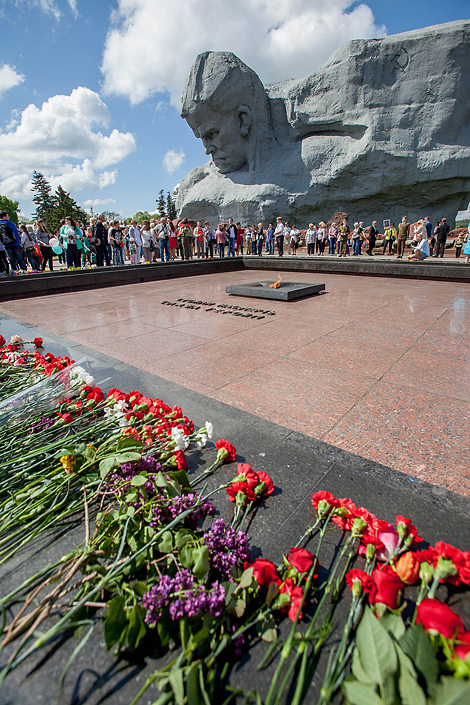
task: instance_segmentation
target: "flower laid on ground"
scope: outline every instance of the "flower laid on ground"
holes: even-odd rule
[[[220,471],[232,479],[219,485],[210,478],[222,464],[236,462],[236,449],[227,441],[216,442],[217,459],[195,479],[191,471],[193,453],[201,463],[201,450],[213,454],[211,423],[197,430],[179,406],[172,407],[137,390],[127,393],[114,387],[105,395],[85,369],[69,360],[26,350],[28,344],[17,339],[1,347],[0,374],[7,400],[22,390],[30,394],[28,420],[5,423],[0,429],[0,562],[15,568],[20,549],[43,532],[81,525],[77,540],[68,553],[27,578],[1,599],[4,617],[1,648],[10,650],[0,678],[74,630],[79,639],[66,666],[67,671],[102,617],[106,649],[115,649],[120,659],[157,652],[163,656],[158,668],[136,690],[133,705],[142,698],[166,704],[228,702],[237,698],[260,703],[260,695],[243,686],[235,691],[228,681],[235,660],[267,645],[258,668],[273,664],[263,705],[311,702],[311,679],[318,680],[319,705],[328,705],[342,692],[351,705],[395,703],[401,705],[468,701],[470,683],[470,635],[456,599],[470,586],[470,554],[442,542],[418,551],[421,538],[411,520],[399,514],[391,524],[347,498],[338,498],[325,490],[312,494],[312,519],[295,545],[280,555],[278,564],[263,557],[249,539],[257,508],[266,499],[266,516],[276,508],[272,477],[244,462]],[[217,507],[222,513],[233,507],[231,523],[214,516]],[[325,647],[327,655],[320,679],[316,667]],[[38,397],[36,375],[49,394]],[[199,491],[194,486],[203,477],[206,481]],[[248,530],[241,529],[249,514]]]

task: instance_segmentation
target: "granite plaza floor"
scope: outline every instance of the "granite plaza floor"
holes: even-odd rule
[[[326,283],[325,294],[293,302],[272,302],[228,296],[225,285],[257,280],[255,270],[223,274],[196,276],[0,303],[1,311],[167,379],[215,399],[398,470],[413,478],[420,478],[470,498],[469,428],[470,424],[470,286],[465,284],[342,275],[282,274],[286,280]],[[175,301],[179,297],[271,309],[277,314],[258,320],[208,312],[161,305],[162,300]]]

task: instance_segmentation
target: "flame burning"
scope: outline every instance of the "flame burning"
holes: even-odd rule
[[[280,273],[278,276],[278,280],[269,285],[269,289],[270,288],[276,289],[280,287],[282,278],[281,277]]]

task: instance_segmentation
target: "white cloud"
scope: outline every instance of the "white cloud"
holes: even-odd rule
[[[333,51],[351,39],[375,37],[385,33],[385,28],[376,26],[371,9],[365,4],[358,5],[350,0],[273,0],[191,0],[156,1],[152,0],[118,0],[118,9],[112,14],[113,24],[107,36],[102,64],[105,90],[110,93],[127,96],[134,105],[158,92],[169,91],[174,105],[179,107],[180,95],[190,67],[198,53],[208,50],[229,50],[235,53],[260,75],[265,84],[310,73],[321,66]]]
[[[170,148],[165,155],[163,160],[163,164],[168,173],[172,174],[175,171],[181,166],[185,158],[185,154],[182,149],[177,151]]]
[[[83,205],[88,208],[91,207],[106,205],[116,203],[116,200],[112,198],[101,199],[97,198],[98,199],[89,199],[84,201]]]
[[[14,67],[8,64],[4,64],[4,65],[0,67],[0,100],[6,91],[22,83],[26,78],[22,75],[17,73]]]
[[[101,189],[115,182],[117,173],[115,169],[110,170],[106,168],[115,165],[135,150],[135,139],[131,133],[122,133],[114,128],[108,136],[97,128],[108,128],[110,119],[107,107],[98,94],[85,87],[78,87],[68,95],[57,95],[50,98],[39,108],[32,103],[19,115],[19,122],[0,132],[0,151],[2,158],[0,165],[0,191],[16,199],[31,197],[30,182],[34,170],[44,173],[54,188],[60,183],[66,190],[75,192],[85,188]]]
[[[78,17],[77,0],[67,0],[69,6],[71,11],[75,18],[76,20]]]

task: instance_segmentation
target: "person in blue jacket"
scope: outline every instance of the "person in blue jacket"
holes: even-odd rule
[[[5,210],[0,213],[0,239],[4,246],[12,271],[26,270],[27,268],[24,258],[18,230],[15,224],[9,219],[9,215]]]

